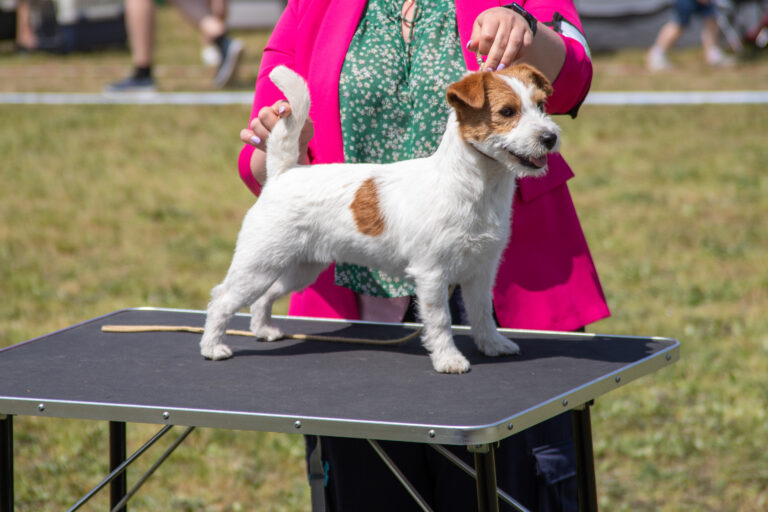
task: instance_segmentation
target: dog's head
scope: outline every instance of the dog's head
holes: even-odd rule
[[[552,87],[547,78],[532,66],[521,64],[495,72],[477,72],[469,74],[459,81],[450,85],[447,90],[447,100],[456,112],[461,137],[485,155],[501,163],[520,176],[538,176],[543,174],[547,167],[547,154],[556,151],[560,144],[559,128],[546,113],[544,107],[546,99],[552,92]]]

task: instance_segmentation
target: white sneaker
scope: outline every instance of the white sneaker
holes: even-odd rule
[[[735,58],[722,52],[719,48],[715,48],[707,52],[706,59],[708,65],[715,67],[730,67],[735,66],[736,62]]]
[[[218,67],[221,63],[222,56],[220,51],[216,45],[208,45],[203,47],[201,51],[201,60],[206,67]]]
[[[664,51],[658,48],[654,47],[649,50],[647,55],[646,64],[648,70],[654,72],[666,70],[671,68],[671,65]]]

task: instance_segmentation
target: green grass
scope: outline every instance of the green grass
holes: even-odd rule
[[[761,511],[768,508],[768,315],[768,194],[767,105],[679,107],[583,107],[578,120],[558,119],[564,130],[563,152],[578,175],[569,183],[614,315],[589,329],[603,333],[672,336],[682,341],[680,362],[598,399],[593,416],[599,499],[603,510]],[[136,305],[204,309],[210,288],[225,274],[241,218],[253,199],[236,175],[238,135],[250,107],[0,106],[0,347],[12,344],[118,309]],[[300,436],[198,429],[131,502],[131,510],[222,511],[253,510],[309,510]],[[106,474],[107,427],[103,422],[15,418],[17,511],[59,511],[70,506]],[[768,63],[764,56],[719,73],[701,67],[694,49],[677,53],[678,71],[657,76],[643,72],[641,51],[597,57],[594,90],[667,89],[761,89],[766,82]],[[104,82],[122,77],[128,58],[123,52],[59,57],[0,55],[1,90],[99,90]],[[197,36],[172,13],[161,9],[158,51],[159,76],[163,90],[206,90],[209,78],[199,64]],[[129,450],[136,449],[159,427],[130,424]],[[259,54],[250,52],[239,87],[251,88]],[[265,34],[243,34],[255,50]],[[101,495],[89,510],[106,508],[106,497]],[[164,440],[151,452],[159,454],[171,440]]]
[[[142,305],[204,309],[211,286],[222,278],[231,257],[240,220],[254,199],[240,183],[235,170],[239,125],[249,115],[248,107],[207,108],[55,107],[1,106],[0,115],[5,121],[0,128],[0,152],[5,158],[0,174],[0,296],[0,347],[12,344],[116,309]],[[236,504],[267,503],[262,510],[301,510],[309,499],[301,454],[304,441],[298,436],[204,430],[196,431],[174,456],[175,463],[161,469],[131,506],[132,510],[238,510]],[[106,449],[106,425],[92,422],[16,418],[17,511],[61,510],[71,505],[106,473],[105,457],[88,452],[96,445]],[[131,450],[138,448],[158,427],[129,425]]]
[[[712,90],[764,90],[768,81],[768,70],[765,53],[745,53],[734,68],[716,68],[705,65],[701,48],[693,47],[673,50],[669,55],[673,67],[666,72],[654,73],[645,70],[645,49],[630,49],[615,53],[597,55],[594,61],[595,71],[591,90],[662,90],[685,91]]]
[[[571,188],[614,315],[592,328],[601,332],[671,336],[683,341],[680,363],[597,401],[593,420],[600,499],[605,510],[764,510],[768,504],[768,458],[763,447],[768,435],[768,316],[768,266],[765,262],[768,248],[768,177],[762,171],[768,164],[768,154],[760,135],[768,125],[768,107],[713,106],[666,108],[585,108],[578,121],[565,124],[566,140],[563,152],[579,173]]]

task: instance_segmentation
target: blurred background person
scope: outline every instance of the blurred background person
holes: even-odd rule
[[[674,18],[665,24],[661,29],[647,55],[647,68],[652,71],[659,71],[671,68],[667,55],[669,51],[679,39],[689,24],[694,14],[701,16],[703,25],[701,35],[702,45],[706,62],[713,66],[727,66],[735,64],[733,57],[725,55],[718,45],[719,31],[716,20],[716,6],[712,0],[676,0]]]
[[[232,39],[228,36],[225,18],[227,10],[226,0],[171,0],[170,3],[180,11],[188,21],[196,27],[207,44],[215,48],[213,52],[219,54],[212,57],[216,62],[217,69],[214,78],[214,86],[218,88],[226,86],[233,78],[244,49],[243,43],[237,39]],[[127,32],[131,51],[133,70],[128,77],[104,88],[108,92],[153,91],[156,83],[152,74],[155,26],[154,0],[127,0],[125,14]]]

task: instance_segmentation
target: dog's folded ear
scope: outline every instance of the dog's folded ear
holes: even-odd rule
[[[468,107],[475,109],[483,108],[485,101],[484,72],[475,72],[467,75],[459,81],[454,83],[449,86],[446,93],[447,101],[453,108],[458,110]]]

